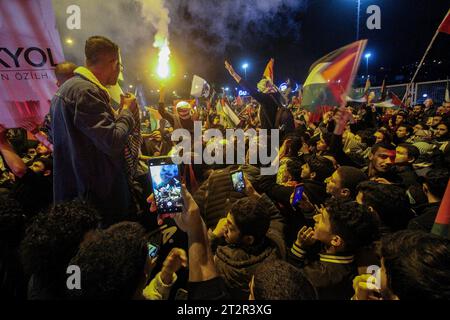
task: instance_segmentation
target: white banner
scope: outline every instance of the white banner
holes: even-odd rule
[[[41,122],[49,110],[51,100],[57,89],[55,76],[53,71],[56,64],[62,62],[64,58],[51,0],[41,0],[37,1],[23,0],[6,1],[2,0],[0,4],[0,124],[8,128],[17,127],[21,121],[26,120]]]

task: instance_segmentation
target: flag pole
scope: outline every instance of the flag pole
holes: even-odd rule
[[[410,82],[410,88],[412,88],[412,86],[417,75],[422,66],[425,59],[435,40],[440,32],[440,30],[442,23],[438,26],[438,27],[435,33],[420,62]],[[402,100],[402,103],[406,97],[408,93],[407,90]],[[446,16],[445,16],[443,22],[447,18],[448,12]]]

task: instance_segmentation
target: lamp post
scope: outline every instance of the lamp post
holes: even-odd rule
[[[366,55],[365,53],[366,63],[366,73],[369,78],[369,58],[371,57],[371,53],[367,53]]]
[[[246,76],[247,72],[247,69],[249,65],[247,64],[249,63],[244,63],[242,66],[242,67],[244,70],[245,80],[247,80]]]

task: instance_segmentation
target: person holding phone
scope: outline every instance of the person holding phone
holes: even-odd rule
[[[148,197],[147,201],[150,205],[150,212],[157,213],[158,224],[162,225],[164,219],[172,218],[180,229],[188,234],[188,255],[189,281],[187,286],[188,290],[188,299],[193,300],[220,300],[229,299],[230,296],[223,279],[218,273],[214,263],[214,259],[207,233],[206,226],[200,214],[200,209],[192,196],[187,190],[185,185],[182,185],[183,204],[183,211],[181,214],[167,213],[158,213],[153,193]]]

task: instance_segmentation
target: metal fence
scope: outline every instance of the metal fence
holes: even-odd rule
[[[411,98],[412,103],[423,103],[427,98],[431,98],[436,103],[442,103],[445,99],[445,93],[447,84],[447,80],[438,80],[436,81],[421,82],[413,83],[412,88],[411,94],[412,100]],[[387,90],[394,93],[401,99],[403,98],[407,90],[409,83],[405,84],[391,85],[386,86]],[[374,91],[377,96],[380,96],[381,92],[381,86],[377,87],[371,87],[369,91]]]

